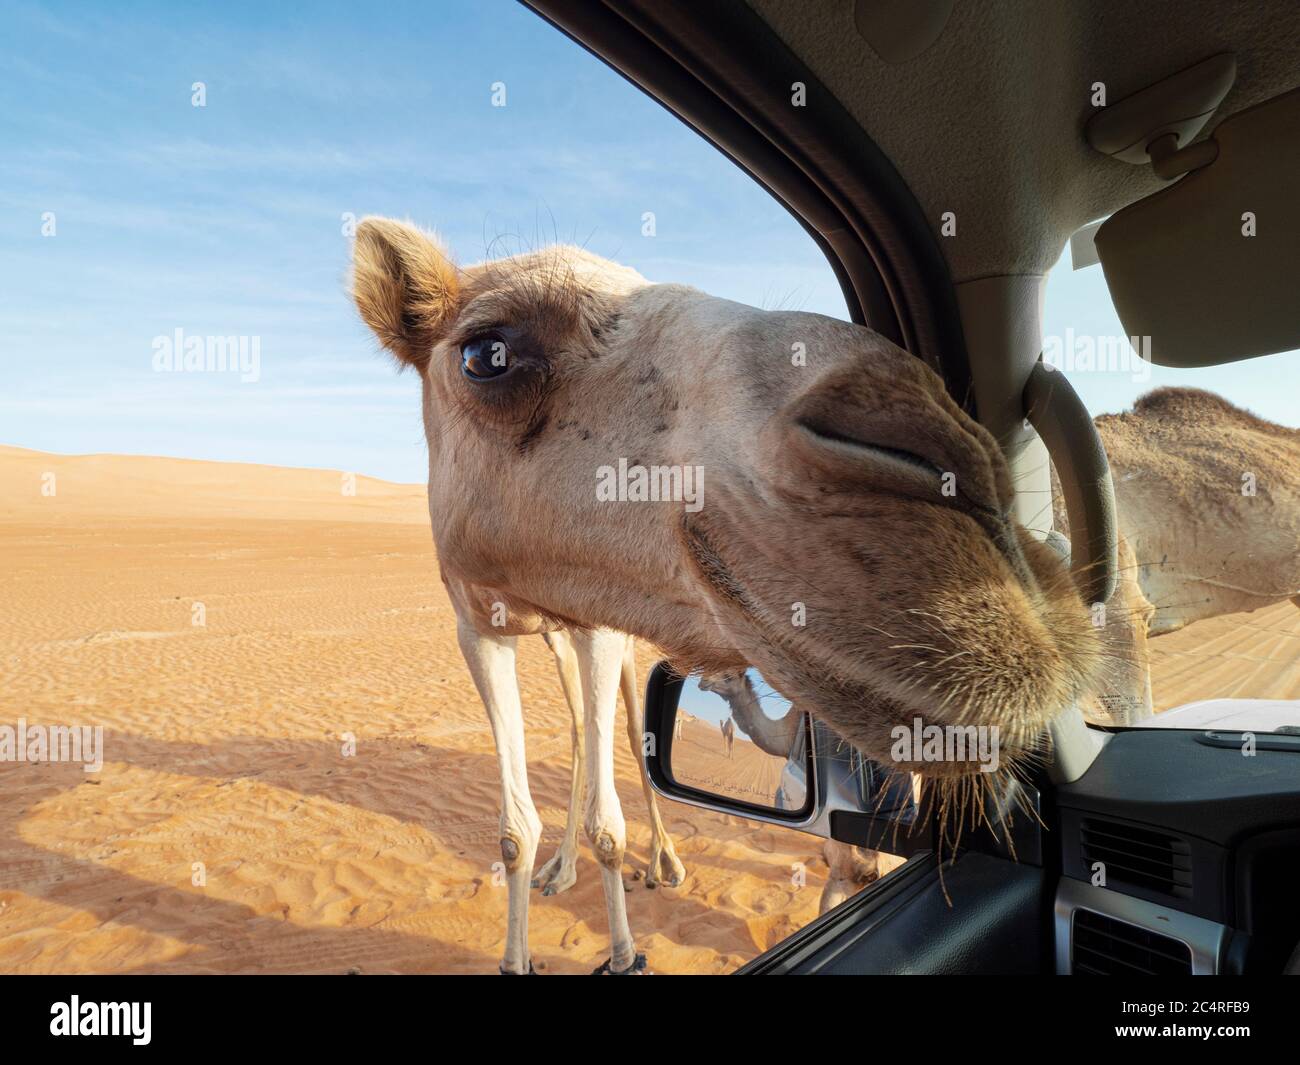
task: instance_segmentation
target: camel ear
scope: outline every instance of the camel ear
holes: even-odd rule
[[[455,311],[459,297],[458,272],[437,240],[412,224],[379,217],[367,217],[358,225],[353,252],[353,296],[361,316],[383,345],[405,364],[421,366],[427,361],[432,346]]]

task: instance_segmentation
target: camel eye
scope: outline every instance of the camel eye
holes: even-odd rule
[[[495,334],[486,334],[471,339],[461,346],[462,370],[463,374],[472,380],[485,380],[500,376],[509,370],[513,354],[505,341]]]

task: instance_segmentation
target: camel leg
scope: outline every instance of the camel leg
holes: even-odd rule
[[[647,888],[654,888],[661,882],[672,888],[684,882],[685,870],[677,855],[670,835],[664,827],[657,805],[656,797],[648,779],[643,756],[644,730],[643,714],[637,685],[634,640],[628,636],[622,662],[620,685],[626,711],[627,731],[633,755],[638,768],[651,824],[651,840],[646,882]]]
[[[822,851],[829,867],[828,878],[820,900],[819,913],[825,913],[837,906],[858,891],[860,887],[877,879],[879,875],[876,851],[860,850],[854,846],[827,839]]]
[[[574,630],[572,637],[582,681],[586,755],[586,788],[584,826],[601,874],[611,940],[610,973],[637,972],[644,968],[644,959],[636,954],[627,919],[625,894],[621,873],[626,844],[625,824],[615,785],[613,739],[614,720],[626,636],[604,628],[590,631]]]
[[[500,829],[500,847],[508,886],[508,921],[501,973],[526,974],[532,970],[527,931],[528,887],[542,826],[529,792],[525,754],[523,718],[515,670],[517,638],[479,633],[467,621],[458,620],[459,645],[488,713],[498,755],[502,794]]]
[[[1105,624],[1101,634],[1103,648],[1108,660],[1095,696],[1110,719],[1115,725],[1132,726],[1152,716],[1153,706],[1148,647],[1149,631],[1156,609],[1143,593],[1139,580],[1139,567],[1130,544],[1122,535],[1118,543],[1119,577],[1115,590],[1106,607]]]
[[[577,882],[576,867],[585,763],[582,689],[576,655],[567,632],[559,631],[543,635],[555,658],[562,688],[571,713],[571,744],[572,758],[570,795],[564,837],[554,856],[543,865],[532,880],[533,888],[542,887],[542,895],[549,896],[563,892]]]

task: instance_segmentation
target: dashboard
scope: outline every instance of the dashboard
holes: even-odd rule
[[[1300,736],[1160,729],[1128,729],[1113,733],[1089,771],[1073,783],[1056,786],[1054,797],[1061,868],[1054,908],[1056,969],[1061,973],[1136,974],[1281,973],[1300,938],[1300,908],[1293,906],[1300,869]]]

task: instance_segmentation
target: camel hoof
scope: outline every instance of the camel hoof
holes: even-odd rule
[[[537,975],[537,973],[532,960],[530,958],[527,973],[515,973],[505,969],[504,966],[499,966],[499,971],[500,975]]]
[[[573,886],[577,881],[576,865],[573,859],[558,851],[538,872],[531,882],[533,888],[541,888],[543,896],[550,896],[558,894]]]
[[[634,960],[628,968],[620,971],[611,970],[611,959],[608,959],[593,971],[592,975],[613,975],[617,976],[628,975],[651,975],[647,967],[647,959],[645,954],[636,954]]]
[[[647,875],[647,887],[652,887],[660,885],[667,887],[678,887],[685,881],[686,873],[683,865],[676,856],[665,852],[660,855],[657,863],[659,876]]]
[[[848,899],[856,889],[856,885],[849,886],[843,881],[832,881],[827,882],[819,903],[819,915],[824,914],[835,908]]]

